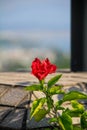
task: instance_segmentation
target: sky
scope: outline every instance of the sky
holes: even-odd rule
[[[39,42],[44,41],[44,46],[47,46],[47,43],[49,47],[49,45],[56,46],[60,43],[61,48],[64,47],[68,49],[69,51],[70,43],[70,0],[0,0],[0,39],[7,39],[12,40],[12,38],[18,40],[23,38],[24,39],[30,39],[39,40]],[[53,43],[54,41],[54,45]]]

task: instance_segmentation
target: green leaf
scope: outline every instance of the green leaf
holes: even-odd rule
[[[69,101],[79,99],[87,99],[87,95],[84,94],[80,92],[76,91],[72,91],[64,95],[63,100],[64,101]]]
[[[82,114],[81,119],[81,126],[83,129],[87,128],[87,111],[86,111]]]
[[[25,87],[25,90],[32,91],[38,91],[43,89],[41,85],[33,85]]]
[[[38,99],[33,102],[30,114],[30,118],[32,118],[37,112],[38,114],[38,112],[42,107],[44,104],[46,100],[46,98],[41,98],[39,99]]]
[[[74,110],[66,109],[66,111],[65,112],[72,117],[80,117],[82,114],[79,110],[75,109]]]
[[[85,110],[83,105],[78,102],[79,101],[73,100],[71,101],[72,105],[72,109],[68,109],[68,107],[65,111],[66,113],[72,117],[80,117],[84,111]]]
[[[61,78],[62,74],[61,74],[59,75],[58,75],[52,78],[48,81],[48,88],[50,88],[52,86]]]
[[[58,122],[58,119],[56,118],[50,118],[49,121],[49,123],[56,122]]]
[[[58,106],[56,110],[65,110],[65,108],[63,107]]]
[[[52,107],[53,109],[53,99],[50,98],[52,97],[47,97],[47,104],[49,111]]]
[[[81,127],[77,126],[73,126],[73,130],[81,130]]]
[[[55,105],[55,106],[57,110],[61,105],[63,102],[63,100],[60,100],[56,102]]]
[[[77,110],[79,112],[83,113],[85,109],[84,106],[77,101],[76,100],[72,100],[71,102],[73,109],[73,110]]]
[[[50,95],[59,94],[64,94],[64,92],[65,91],[61,90],[61,86],[55,86],[51,87],[48,91],[48,92]]]
[[[72,119],[67,113],[62,113],[62,114],[59,118],[59,123],[62,129],[65,130],[73,130]]]
[[[34,117],[37,122],[44,118],[48,112],[44,109],[40,109],[34,116]]]

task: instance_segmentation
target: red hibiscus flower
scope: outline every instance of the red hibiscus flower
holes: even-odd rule
[[[56,65],[50,63],[49,59],[47,57],[45,60],[41,61],[39,60],[41,59],[35,58],[35,60],[33,61],[31,66],[32,70],[32,74],[38,78],[40,80],[44,79],[47,75],[55,72],[57,68]]]

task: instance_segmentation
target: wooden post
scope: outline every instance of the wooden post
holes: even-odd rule
[[[74,71],[87,71],[87,0],[71,0],[71,70]]]

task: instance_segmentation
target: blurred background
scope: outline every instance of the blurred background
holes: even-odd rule
[[[22,71],[27,70],[30,68],[32,60],[36,57],[38,57],[42,59],[47,57],[61,69],[71,68],[70,67],[70,0],[0,0],[0,71]]]

